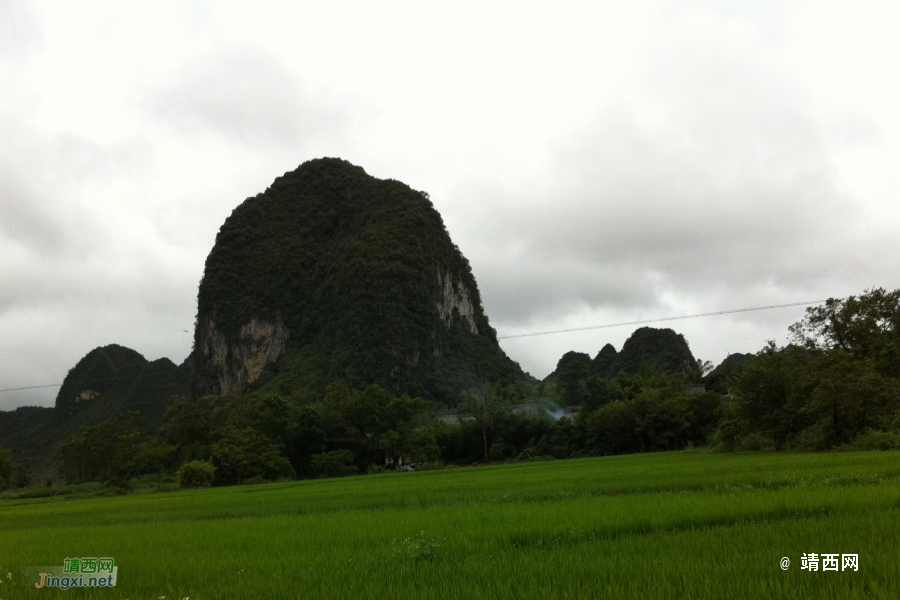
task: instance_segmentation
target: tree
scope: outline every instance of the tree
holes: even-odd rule
[[[739,400],[740,412],[747,421],[751,433],[757,433],[770,437],[777,449],[782,449],[790,437],[810,425],[813,419],[810,414],[801,411],[810,396],[810,378],[805,377],[809,355],[799,348],[779,349],[771,340],[742,371],[735,380],[734,387]]]
[[[179,462],[183,462],[198,459],[205,459],[209,457],[209,447],[212,442],[211,435],[222,419],[216,413],[217,405],[223,404],[220,399],[212,397],[206,397],[190,402],[178,396],[172,396],[169,401],[163,424],[157,429],[157,435],[165,442],[178,448]]]
[[[178,470],[177,475],[177,481],[180,487],[185,488],[191,488],[208,487],[213,483],[216,467],[207,461],[195,460],[183,464]]]
[[[100,480],[122,487],[127,487],[128,480],[136,471],[134,447],[139,444],[143,436],[143,417],[136,411],[124,413],[97,425],[81,428],[81,436],[72,436],[62,447],[63,460],[70,479],[80,482]]]
[[[13,454],[11,449],[0,449],[0,491],[24,484],[24,473],[20,465],[13,460]]]
[[[900,404],[900,381],[883,377],[878,373],[873,358],[855,359],[849,352],[835,349],[821,354],[810,360],[805,377],[810,393],[801,411],[814,422],[799,434],[802,445],[811,449],[823,450],[848,442],[868,428],[882,428],[886,419]]]
[[[582,410],[582,414],[588,414],[594,410],[615,400],[615,391],[607,380],[596,375],[592,375],[586,380],[585,385],[587,391]]]
[[[478,386],[463,393],[465,399],[481,430],[483,456],[486,463],[490,460],[489,437],[488,433],[493,427],[498,413],[507,412],[508,407],[501,395],[495,393],[493,386],[482,381]]]
[[[176,446],[164,443],[157,439],[152,439],[136,445],[134,449],[134,455],[135,469],[137,473],[155,474],[157,478],[157,488],[160,492],[162,475],[171,472],[177,463]]]
[[[219,439],[210,447],[211,461],[216,468],[216,481],[221,484],[243,483],[246,479],[258,477],[268,480],[275,480],[282,477],[292,477],[296,474],[289,461],[281,454],[279,446],[275,444],[265,435],[249,427],[241,429],[227,427],[219,433]]]
[[[894,378],[900,377],[900,290],[888,292],[881,288],[867,290],[859,296],[850,296],[845,299],[828,299],[824,305],[807,308],[805,318],[790,327],[792,342],[813,350],[842,350],[850,353],[857,359],[868,358],[874,360],[876,367],[881,374]]]

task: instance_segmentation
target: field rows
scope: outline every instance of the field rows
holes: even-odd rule
[[[0,587],[0,597],[169,598],[561,598],[604,597],[629,598],[835,598],[898,597],[896,540],[900,534],[900,482],[896,474],[897,454],[742,455],[690,455],[674,453],[370,477],[85,500],[1,504],[0,565],[13,571],[22,566],[60,564],[68,556],[114,556],[121,570],[116,590],[35,590],[9,582]],[[859,553],[859,572],[801,572],[801,553]],[[793,565],[785,572],[779,566],[780,557],[789,557]]]

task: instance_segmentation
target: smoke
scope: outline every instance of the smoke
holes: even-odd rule
[[[571,418],[574,413],[569,407],[562,407],[551,401],[545,401],[540,404],[540,408],[555,421],[556,421],[563,417],[567,417]]]

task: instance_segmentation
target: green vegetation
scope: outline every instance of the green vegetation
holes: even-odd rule
[[[177,481],[179,486],[183,488],[196,488],[209,487],[213,484],[216,467],[209,462],[198,460],[194,460],[183,464],[178,470],[177,475]]]
[[[375,383],[359,391],[342,382],[330,384],[320,396],[272,393],[269,384],[219,397],[208,396],[192,402],[173,395],[159,428],[147,428],[136,414],[123,413],[94,425],[84,425],[61,446],[62,474],[71,483],[95,481],[126,490],[134,477],[154,476],[159,490],[182,464],[199,460],[215,466],[215,485],[373,473],[410,465],[525,461],[702,448],[724,451],[761,450],[900,449],[900,380],[894,377],[892,305],[900,296],[878,290],[833,304],[830,314],[810,309],[807,319],[792,328],[797,344],[783,349],[771,344],[756,355],[733,356],[707,375],[710,366],[692,358],[693,370],[678,372],[667,357],[691,354],[682,337],[670,331],[645,328],[626,342],[630,354],[645,357],[635,373],[622,369],[613,377],[599,375],[594,367],[600,357],[612,364],[624,354],[606,346],[593,362],[587,354],[566,353],[555,373],[545,381],[475,382],[459,391],[452,404],[397,394]],[[49,420],[45,412],[35,411],[35,423],[55,423],[61,413],[58,407]],[[88,406],[67,417],[69,430],[90,411]],[[561,407],[575,406],[579,411],[554,420],[547,413],[565,414]]]
[[[21,486],[27,483],[26,475],[20,465],[14,461],[12,450],[8,449],[0,449],[0,491]]]
[[[376,383],[396,393],[453,401],[461,390],[480,378],[510,382],[524,376],[519,367],[505,356],[485,315],[469,263],[451,241],[442,220],[426,195],[394,180],[379,180],[341,159],[320,159],[307,162],[278,179],[264,192],[240,204],[222,226],[207,260],[198,295],[198,324],[195,335],[195,397],[221,393],[220,373],[205,349],[212,329],[224,336],[232,362],[242,326],[254,319],[285,323],[288,352],[263,377],[264,391],[315,398],[322,394],[329,383],[340,380],[357,389]],[[473,333],[458,310],[443,317],[439,312],[446,284],[461,290],[471,301]],[[229,369],[240,371],[241,366],[229,362]]]
[[[893,598],[900,592],[893,549],[900,530],[900,453],[716,454],[664,453],[354,477],[64,501],[4,501],[0,521],[0,565],[13,576],[4,582],[3,598],[100,597],[101,591],[32,589],[22,579],[20,566],[60,564],[68,556],[113,556],[120,569],[117,589],[101,593],[126,598],[285,598],[300,594],[324,598],[368,597],[379,598],[567,598],[579,597],[656,598]],[[810,572],[800,569],[801,553],[858,553],[860,571]],[[778,565],[783,556],[792,562],[786,572]]]
[[[611,344],[606,344],[592,360],[588,354],[577,352],[568,352],[560,359],[555,370],[546,377],[544,381],[559,385],[565,390],[563,395],[573,400],[578,400],[578,394],[574,389],[576,382],[583,380],[592,375],[609,380],[623,372],[629,375],[634,375],[645,365],[660,371],[683,373],[694,371],[697,366],[697,362],[690,350],[684,336],[666,328],[662,329],[643,327],[634,331],[624,344],[621,352],[617,352]]]
[[[115,344],[93,349],[69,371],[57,395],[55,408],[22,407],[14,411],[0,413],[0,447],[10,447],[35,481],[58,481],[65,471],[61,462],[63,445],[73,436],[77,435],[86,427],[95,427],[122,414],[133,411],[140,413],[142,419],[140,428],[144,432],[152,431],[162,423],[167,401],[173,394],[186,395],[188,391],[188,378],[184,368],[178,367],[165,358],[150,362],[133,350]],[[83,476],[71,477],[71,468],[68,474],[73,481],[83,481]]]

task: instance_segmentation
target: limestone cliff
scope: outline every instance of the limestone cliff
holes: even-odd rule
[[[438,268],[438,276],[440,292],[440,299],[437,304],[439,313],[442,321],[449,326],[457,321],[463,324],[471,333],[479,333],[475,319],[476,311],[472,301],[472,294],[464,282],[459,278],[454,278],[451,273],[445,273]]]
[[[280,393],[317,394],[329,383],[340,380],[356,387],[378,382],[395,391],[448,399],[480,379],[511,381],[525,375],[505,356],[482,308],[479,291],[467,260],[451,241],[442,220],[427,195],[394,180],[379,180],[341,159],[320,159],[307,162],[276,180],[266,191],[241,203],[222,226],[207,260],[198,295],[198,311],[192,358],[193,395],[226,394],[238,388],[269,386]]]
[[[252,318],[240,327],[237,338],[230,343],[223,333],[216,328],[216,324],[208,314],[200,319],[197,338],[199,345],[197,351],[205,368],[202,385],[205,392],[217,395],[227,394],[258,379],[267,365],[274,362],[285,352],[289,332],[279,317],[274,322]]]

